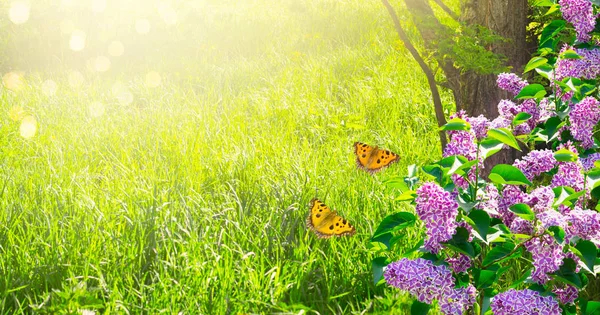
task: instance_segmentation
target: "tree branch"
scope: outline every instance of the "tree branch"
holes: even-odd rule
[[[417,62],[426,76],[432,95],[437,122],[439,127],[440,127],[446,124],[446,120],[443,111],[441,100],[433,72],[424,61],[410,41],[407,35],[401,26],[396,12],[390,4],[388,0],[381,0],[384,5],[387,9],[394,23],[395,28],[400,38],[413,57]],[[440,130],[439,135],[442,149],[444,149],[447,143],[445,132]]]
[[[433,0],[435,3],[453,19],[456,21],[460,20],[459,19],[459,16],[455,13],[447,6],[440,0]]]

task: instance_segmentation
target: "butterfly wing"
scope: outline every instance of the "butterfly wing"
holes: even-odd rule
[[[307,225],[321,238],[328,238],[332,236],[353,235],[356,231],[354,227],[345,219],[338,215],[336,211],[333,211],[321,201],[315,198],[316,199],[311,200],[310,207],[310,213],[307,219]]]
[[[354,145],[354,152],[356,156],[356,162],[358,167],[361,168],[365,169],[368,164],[369,164],[369,160],[371,156],[371,154],[376,148],[370,146],[364,143],[359,142],[355,142]]]
[[[372,147],[364,143],[356,142],[354,145],[355,149],[355,153],[357,157],[357,163],[358,167],[372,173],[379,171],[388,166],[398,161],[400,156],[388,150],[380,149],[376,147]]]

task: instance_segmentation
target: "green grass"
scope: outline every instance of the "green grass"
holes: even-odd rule
[[[372,284],[368,239],[384,216],[410,207],[393,199],[399,193],[381,184],[386,178],[405,174],[407,165],[438,159],[440,153],[435,121],[426,81],[409,55],[399,47],[389,18],[378,1],[262,1],[235,8],[233,1],[214,6],[221,19],[211,27],[229,36],[208,35],[200,58],[185,61],[165,59],[147,68],[163,74],[162,86],[151,89],[142,84],[146,71],[115,71],[105,76],[86,72],[86,81],[79,89],[68,86],[67,71],[26,73],[26,85],[19,91],[0,90],[0,313],[75,313],[83,309],[105,312],[211,314],[315,311],[321,313],[405,313],[411,301],[397,291]],[[317,196],[355,225],[358,233],[352,237],[319,240],[306,226],[307,203]],[[399,163],[373,176],[355,168],[352,146],[355,140],[376,144],[402,155]],[[21,106],[38,121],[38,133],[31,140],[20,137],[19,122],[11,120],[8,114],[12,106]],[[118,80],[135,95],[132,104],[121,105],[111,89]],[[59,84],[56,96],[43,95],[40,84],[50,77]],[[105,113],[99,117],[90,116],[89,105],[95,102],[104,103]],[[417,242],[412,229],[404,244]],[[258,31],[265,35],[259,38],[250,36]],[[450,109],[449,94],[444,100]]]

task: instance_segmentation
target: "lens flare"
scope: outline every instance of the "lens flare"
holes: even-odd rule
[[[36,119],[32,116],[27,116],[22,119],[21,124],[19,129],[20,133],[21,136],[26,139],[30,139],[30,138],[34,137],[37,131],[37,124]]]
[[[154,71],[150,71],[146,76],[145,81],[146,86],[150,87],[151,88],[155,88],[161,85],[161,78],[160,74]]]
[[[14,91],[18,91],[22,88],[24,84],[24,80],[23,75],[22,73],[12,72],[8,72],[10,73],[7,73],[3,76],[2,81],[5,87],[10,90]]]
[[[42,83],[42,92],[47,96],[54,96],[58,87],[57,83],[52,80],[47,80]]]
[[[105,72],[109,70],[111,66],[111,62],[110,59],[104,56],[99,56],[93,59],[93,69],[98,72]]]
[[[69,44],[70,49],[74,51],[80,51],[84,49],[86,44],[86,33],[80,30],[76,30],[72,32]]]
[[[169,3],[165,2],[159,2],[157,6],[157,10],[159,14],[163,20],[167,25],[175,25],[178,21],[178,16],[176,11],[171,7]]]
[[[138,34],[140,34],[144,35],[149,33],[150,31],[151,26],[149,21],[146,19],[137,19],[135,23],[135,28]]]
[[[71,34],[75,31],[75,25],[73,21],[69,19],[64,19],[60,24],[61,33],[66,35]]]
[[[134,98],[133,94],[130,92],[128,88],[124,86],[121,82],[115,82],[117,83],[113,84],[112,89],[111,88],[112,93],[120,104],[124,106],[130,105],[133,102]]]
[[[118,57],[123,55],[125,49],[123,43],[119,41],[113,41],[109,44],[108,49],[108,54],[113,57]]]
[[[25,23],[29,20],[30,12],[30,7],[28,3],[21,1],[14,1],[16,2],[12,2],[9,11],[9,19],[15,24],[21,24]]]

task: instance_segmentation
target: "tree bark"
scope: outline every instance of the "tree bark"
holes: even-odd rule
[[[508,65],[513,69],[510,71],[520,74],[524,66],[530,58],[526,38],[528,4],[526,0],[467,0],[462,7],[461,22],[469,25],[478,24],[485,27],[508,40],[493,45],[490,49],[507,57]],[[460,75],[458,88],[453,90],[458,110],[463,109],[470,115],[475,116],[482,114],[489,118],[495,118],[498,114],[497,105],[500,100],[513,98],[507,92],[499,89],[496,85],[496,75],[483,75],[472,72],[468,72]]]

